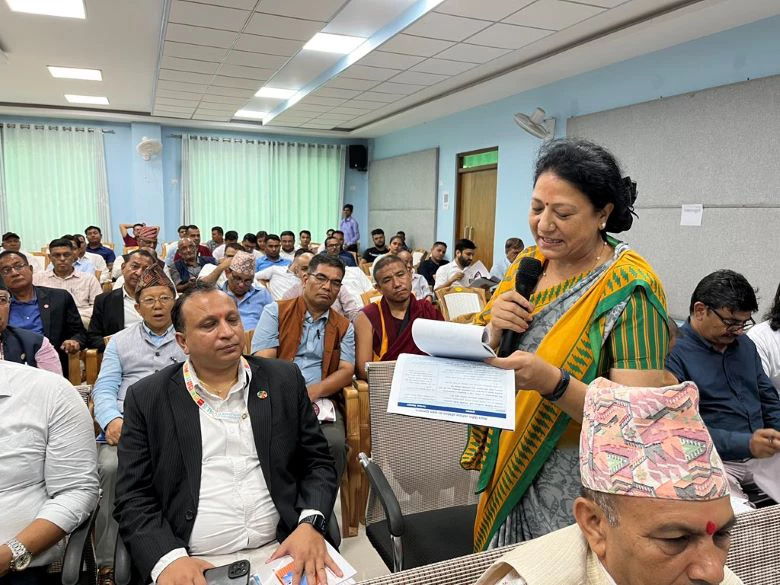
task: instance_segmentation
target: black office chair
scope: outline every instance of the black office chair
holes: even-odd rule
[[[97,508],[88,518],[69,535],[62,563],[61,578],[62,585],[97,585],[98,571],[95,555],[95,551],[92,533],[97,512]]]

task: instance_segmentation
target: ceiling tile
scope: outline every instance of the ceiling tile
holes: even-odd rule
[[[445,75],[457,75],[475,67],[476,64],[450,60],[433,58],[426,60],[411,68],[412,71]]]
[[[316,118],[316,119],[322,121],[330,121],[337,124],[354,118],[351,116],[331,114],[325,114]]]
[[[249,10],[253,9],[258,0],[208,0],[208,3],[212,5],[222,6],[230,8]]]
[[[206,90],[207,86],[206,84],[196,84],[165,80],[159,80],[157,83],[157,89],[177,90],[198,93],[202,93]]]
[[[195,110],[195,106],[188,107],[190,106],[170,105],[157,105],[154,109],[155,111],[162,110],[171,112],[186,113],[191,113]]]
[[[358,96],[360,100],[365,100],[369,101],[378,102],[381,104],[388,103],[392,103],[404,98],[406,96],[399,94],[383,93],[371,91],[362,93]]]
[[[498,23],[491,26],[487,29],[471,37],[468,41],[478,44],[509,49],[518,49],[528,45],[542,38],[551,34],[551,31],[519,26],[503,24]]]
[[[404,34],[400,34],[393,37],[381,46],[382,50],[389,52],[426,57],[432,56],[452,46],[453,42],[415,36]]]
[[[386,82],[374,88],[374,91],[387,93],[391,93],[407,95],[418,92],[426,87],[424,86],[399,83],[394,83]]]
[[[211,84],[212,87],[217,86],[231,88],[239,88],[256,91],[263,85],[262,81],[225,76],[220,75],[215,77]]]
[[[485,63],[507,54],[509,50],[502,49],[465,43],[460,43],[444,51],[437,56],[438,58],[473,63]]]
[[[284,56],[234,50],[229,52],[224,62],[230,64],[261,68],[265,69],[278,70],[289,60],[289,56]]]
[[[305,86],[340,60],[343,56],[337,54],[313,51],[302,51],[294,57],[279,71],[273,77],[269,84],[274,87],[298,89]]]
[[[219,70],[219,74],[234,77],[257,80],[268,80],[275,72],[276,70],[228,64],[223,64]]]
[[[504,20],[505,23],[551,30],[562,30],[605,11],[601,8],[556,0],[540,0]]]
[[[337,126],[333,123],[329,123],[325,122],[321,123],[317,123],[310,121],[304,124],[304,128],[319,129],[328,130],[332,129]]]
[[[224,115],[214,115],[202,114],[197,112],[193,115],[192,119],[198,120],[209,121],[214,121],[227,122],[231,120],[234,114]]]
[[[223,60],[227,52],[224,48],[210,47],[185,43],[165,41],[163,55],[166,56],[193,59],[204,61],[219,62]]]
[[[582,0],[581,4],[582,3],[601,7],[608,8],[613,8],[618,6],[627,2],[627,0]]]
[[[536,1],[537,0],[491,0],[487,2],[477,2],[474,0],[448,0],[436,7],[435,11],[441,13],[445,13],[458,16],[494,21],[498,21],[524,7]]]
[[[359,61],[358,64],[379,67],[384,67],[405,70],[422,61],[423,57],[400,54],[381,51],[373,51]]]
[[[345,0],[261,0],[257,8],[258,11],[266,13],[279,15],[327,22],[331,20],[335,14],[345,2]]]
[[[251,98],[258,89],[245,89],[221,86],[210,86],[206,92],[208,95],[234,97],[240,97],[247,100]]]
[[[166,41],[173,41],[214,47],[229,48],[235,43],[238,33],[233,32],[173,23],[169,23],[166,28]]]
[[[155,107],[164,107],[171,106],[182,107],[191,109],[197,107],[200,101],[196,99],[192,100],[169,98],[157,96],[155,100]]]
[[[190,119],[192,114],[174,112],[159,110],[155,110],[152,115],[155,116],[171,118]]]
[[[208,84],[214,75],[209,74],[193,73],[191,72],[162,69],[159,72],[158,78],[162,80],[179,81],[188,83],[203,84]]]
[[[365,114],[371,111],[370,109],[357,108],[344,106],[342,106],[332,110],[330,113],[337,114],[351,115],[353,117]]]
[[[322,32],[354,36],[366,38],[370,37],[388,23],[400,16],[402,12],[418,0],[361,0],[347,3],[326,27]]]
[[[241,31],[251,13],[247,11],[182,0],[173,0],[170,10],[169,23],[177,23],[233,31]]]
[[[337,106],[346,102],[348,100],[341,98],[320,97],[314,96],[305,98],[299,103],[306,103],[323,105],[327,105],[333,107]]]
[[[313,115],[330,111],[332,108],[332,106],[314,104],[306,103],[299,102],[293,106],[294,111],[299,112],[311,112]]]
[[[155,94],[157,98],[177,99],[188,100],[199,100],[202,95],[202,91],[194,92],[179,91],[162,88],[158,84],[157,89]]]
[[[283,39],[247,34],[242,34],[236,44],[235,48],[239,50],[261,53],[266,53],[272,55],[291,56],[298,52],[302,47],[304,43],[296,40]]]
[[[214,74],[219,67],[219,63],[174,57],[167,56],[163,56],[160,63],[160,67],[166,69],[199,73],[208,74]]]
[[[257,12],[252,17],[244,32],[259,35],[265,35],[279,38],[292,39],[307,41],[325,26],[324,22],[285,17]]]
[[[395,69],[391,69],[372,67],[361,65],[352,65],[343,72],[342,76],[351,78],[383,81],[388,79],[399,73],[399,71]]]
[[[461,41],[465,39],[490,25],[489,21],[466,18],[433,12],[430,12],[404,30],[408,34],[437,39],[456,41]]]
[[[343,105],[350,107],[360,108],[365,109],[370,111],[378,108],[383,107],[383,103],[375,101],[371,101],[358,99],[348,101]]]
[[[378,82],[373,80],[365,80],[336,77],[325,84],[325,87],[343,89],[362,90],[366,90],[376,86]]]
[[[449,78],[449,76],[426,73],[408,71],[406,72],[402,72],[391,80],[394,83],[426,85],[433,85]]]
[[[356,96],[361,92],[357,90],[324,87],[311,94],[313,97],[340,98],[351,98]]]
[[[236,108],[232,107],[225,107],[217,108],[205,107],[209,104],[204,104],[197,108],[196,113],[200,113],[210,115],[223,115],[227,114],[231,116],[236,112]]]
[[[245,102],[245,108],[251,110],[256,111],[267,112],[275,110],[282,102],[282,100],[266,98],[253,97],[247,102]]]
[[[237,106],[244,105],[247,101],[243,98],[238,98],[205,94],[202,98],[202,104],[212,104],[215,106]]]

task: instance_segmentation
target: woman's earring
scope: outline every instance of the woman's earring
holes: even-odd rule
[[[599,227],[599,229],[603,231],[605,229],[606,225],[607,224],[601,224]]]

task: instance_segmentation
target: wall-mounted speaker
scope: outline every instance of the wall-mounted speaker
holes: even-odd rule
[[[367,171],[367,150],[365,146],[361,145],[349,145],[348,150],[348,162],[349,168],[364,172]]]

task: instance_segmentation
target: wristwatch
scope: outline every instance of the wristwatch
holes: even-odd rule
[[[4,544],[11,550],[12,555],[12,559],[10,563],[10,571],[23,571],[28,567],[32,559],[32,555],[24,545],[15,538],[12,538]]]
[[[325,535],[326,525],[325,519],[323,515],[319,514],[313,514],[303,518],[299,521],[299,525],[305,523],[309,524],[315,528],[319,532],[323,535]]]

